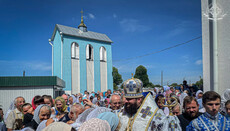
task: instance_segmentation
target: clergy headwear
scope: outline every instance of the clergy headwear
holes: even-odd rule
[[[124,91],[125,95],[125,98],[138,98],[143,96],[142,93],[143,92],[142,89],[143,85],[142,81],[136,78],[131,77],[133,78],[126,80],[123,84]]]

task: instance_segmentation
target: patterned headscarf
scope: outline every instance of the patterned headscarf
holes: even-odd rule
[[[97,118],[94,118],[90,119],[91,120],[85,122],[80,126],[79,131],[111,131],[110,125],[109,124],[106,120],[102,120]]]
[[[117,115],[115,113],[109,112],[105,112],[100,114],[98,115],[100,116],[96,117],[102,120],[106,120],[109,124],[111,128],[111,131],[115,131],[115,130],[117,127],[119,123],[119,119]]]
[[[58,111],[59,112],[65,112],[65,111],[68,107],[65,102],[64,98],[63,98],[60,96],[59,96],[55,99],[55,105],[56,103],[57,101],[61,101],[62,105],[62,110],[59,110],[56,106],[56,104],[55,107]]]
[[[69,125],[63,122],[55,122],[53,123],[52,123],[48,126],[41,131],[71,131],[72,127]]]

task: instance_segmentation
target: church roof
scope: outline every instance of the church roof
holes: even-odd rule
[[[112,41],[107,35],[99,33],[89,31],[85,32],[84,32],[79,29],[71,27],[58,24],[56,24],[51,40],[53,40],[55,36],[56,30],[58,30],[64,34],[65,35],[73,36],[78,37],[90,39],[95,40],[106,42],[112,43]]]
[[[0,77],[0,87],[17,87],[34,86],[58,86],[64,88],[65,88],[65,82],[63,80],[56,76],[11,76],[9,77]]]

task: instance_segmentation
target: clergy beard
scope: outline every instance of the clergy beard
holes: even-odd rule
[[[133,103],[135,104],[127,103],[125,103],[124,109],[125,107],[125,112],[129,114],[131,116],[132,116],[137,112],[138,108],[137,102]],[[128,105],[129,105],[129,106],[128,107]]]

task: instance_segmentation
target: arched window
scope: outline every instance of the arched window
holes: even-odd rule
[[[79,59],[79,48],[78,44],[74,42],[73,44],[72,42],[71,49],[71,58],[74,59]]]
[[[93,60],[93,48],[89,43],[86,47],[86,59],[89,60]]]
[[[106,51],[105,47],[100,47],[100,61],[106,62],[104,61],[106,61]]]

